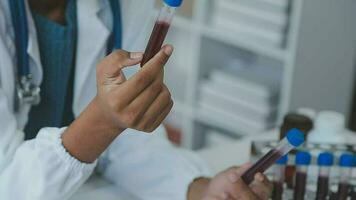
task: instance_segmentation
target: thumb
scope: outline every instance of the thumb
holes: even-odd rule
[[[122,50],[116,50],[102,60],[102,61],[99,65],[100,70],[99,68],[101,74],[105,74],[106,77],[111,78],[119,76],[121,74],[121,70],[126,67],[135,65],[140,63],[142,59],[143,55],[143,53],[137,52],[129,52]]]

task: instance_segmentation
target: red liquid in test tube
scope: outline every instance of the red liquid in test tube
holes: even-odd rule
[[[277,161],[274,167],[274,169],[273,185],[272,200],[283,200],[284,187],[285,177],[285,170],[288,159],[287,155],[286,155]]]
[[[328,195],[329,189],[329,177],[327,177],[319,176],[318,179],[317,185],[317,189],[316,200],[326,200]]]
[[[348,196],[350,192],[350,185],[347,183],[339,183],[338,187],[337,200],[347,200]]]
[[[350,193],[351,188],[350,185],[350,179],[352,172],[352,168],[356,166],[356,159],[354,155],[350,154],[342,154],[339,160],[340,172],[340,178],[338,188],[337,196],[337,200],[347,200],[348,197]]]
[[[145,51],[142,62],[141,63],[141,67],[145,64],[159,52],[162,46],[168,32],[170,25],[169,23],[162,21],[157,21],[152,32],[150,39]]]
[[[142,67],[159,52],[161,48],[169,30],[171,23],[177,8],[181,5],[183,0],[164,0],[164,5],[161,9],[157,20],[153,29],[148,43],[144,53],[143,59],[141,63],[141,67]]]
[[[307,178],[307,174],[304,172],[297,172],[296,175],[295,182],[294,195],[293,199],[296,200],[304,200],[306,187]]]
[[[296,171],[295,184],[293,196],[293,200],[304,200],[306,191],[307,177],[308,168],[311,162],[311,154],[307,152],[298,152],[296,155],[296,167],[297,167]]]
[[[328,152],[324,152],[324,153],[319,154],[318,159],[319,172],[317,186],[316,200],[326,200],[329,193],[329,181],[330,169],[333,164],[333,160],[334,160],[333,154],[332,154]]]

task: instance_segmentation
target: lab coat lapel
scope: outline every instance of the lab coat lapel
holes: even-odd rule
[[[43,75],[42,64],[41,64],[39,48],[38,43],[36,28],[32,17],[30,8],[27,0],[26,3],[26,10],[28,23],[29,39],[28,45],[27,52],[28,53],[30,58],[30,62],[31,72],[33,76],[33,81],[35,85],[40,85],[42,81]]]
[[[110,34],[110,32],[98,15],[99,12],[105,4],[99,0],[78,0],[77,3],[78,10],[77,14],[78,18],[78,30],[77,45],[76,66],[75,75],[74,94],[73,111],[77,117],[90,101],[92,97],[96,93],[95,89],[95,76],[91,76],[95,72],[97,61],[105,55],[106,51],[106,42]],[[88,80],[93,78],[94,80]]]

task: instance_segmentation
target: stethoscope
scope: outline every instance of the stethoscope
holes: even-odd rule
[[[14,108],[16,112],[19,111],[22,106],[27,105],[32,106],[40,104],[40,87],[32,83],[32,76],[29,63],[30,58],[27,52],[29,37],[27,17],[25,0],[8,0],[11,13],[13,28],[14,26],[15,44],[17,56],[17,70],[15,100]],[[111,53],[115,49],[121,48],[122,42],[121,10],[119,0],[109,0],[113,16],[113,31],[108,40],[107,54]]]

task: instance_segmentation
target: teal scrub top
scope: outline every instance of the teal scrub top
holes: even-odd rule
[[[41,100],[40,104],[31,108],[29,115],[29,120],[25,128],[25,138],[26,140],[35,138],[40,129],[44,127],[61,127],[68,126],[74,119],[72,108],[75,65],[77,33],[77,15],[76,0],[68,0],[65,17],[67,22],[63,25],[55,22],[35,12],[32,13],[37,31],[38,40],[42,66],[43,68],[43,80],[40,86],[41,90]]]

